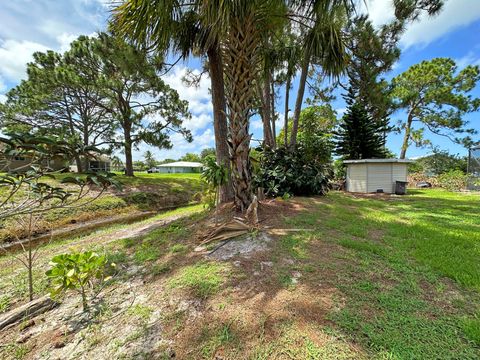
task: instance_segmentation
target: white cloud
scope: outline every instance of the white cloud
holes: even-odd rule
[[[430,18],[427,14],[422,14],[417,22],[410,25],[400,41],[404,49],[414,45],[420,45],[425,46],[446,34],[461,27],[468,25],[480,18],[480,1],[464,0],[457,0],[453,1],[447,1],[439,15]]]
[[[475,65],[480,66],[480,55],[476,54],[472,51],[470,51],[464,56],[460,58],[455,60],[456,63],[459,69],[461,69],[469,65]]]
[[[188,72],[188,68],[181,66],[178,66],[161,78],[168,84],[168,85],[177,90],[181,99],[188,101],[190,110],[193,114],[200,114],[212,111],[211,95],[209,91],[210,84],[210,80],[207,74],[203,74],[198,87],[194,86],[187,86],[182,80]],[[195,75],[199,75],[200,71],[195,69],[193,71]]]
[[[64,52],[70,49],[70,43],[77,39],[79,35],[71,34],[67,33],[63,33],[59,35],[58,35],[56,39],[59,44],[59,52],[63,53]]]
[[[365,4],[364,0],[360,2],[359,9],[361,13],[368,13],[369,17],[374,25],[377,26],[387,23],[395,18],[393,3],[391,0],[367,0]]]
[[[37,51],[45,51],[49,48],[41,44],[35,42],[27,41],[7,40],[0,43],[0,76],[12,81],[18,81],[26,75],[26,67],[25,65],[33,59],[33,53]]]
[[[348,109],[344,108],[339,108],[335,109],[336,113],[341,116],[346,113],[346,110]]]
[[[403,35],[400,42],[403,48],[407,48],[413,46],[424,46],[461,27],[469,25],[474,21],[480,18],[480,1],[476,0],[451,0],[446,2],[442,10],[438,15],[431,17],[426,13],[421,14],[418,20],[408,25],[407,29]],[[374,25],[378,26],[389,22],[394,19],[394,9],[392,0],[367,0],[366,4],[366,8],[362,1],[360,7],[360,12],[367,12]]]
[[[0,39],[27,40],[43,44],[49,47],[54,47],[58,36],[63,33],[75,34],[88,33],[104,28],[109,14],[106,8],[98,0],[72,0],[50,1],[16,0],[14,1],[0,1]]]
[[[213,124],[213,119],[211,115],[207,113],[202,113],[198,115],[192,115],[191,119],[186,120],[183,122],[183,126],[190,130],[194,132],[198,130],[204,129],[204,128]]]

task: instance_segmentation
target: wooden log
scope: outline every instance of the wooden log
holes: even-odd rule
[[[59,305],[58,303],[51,299],[49,295],[47,295],[40,298],[34,300],[21,306],[11,310],[0,317],[0,330],[25,320],[30,319],[51,309]]]

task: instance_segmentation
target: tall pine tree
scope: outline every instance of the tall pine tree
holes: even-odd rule
[[[373,158],[385,158],[386,156],[384,132],[388,130],[385,125],[374,121],[363,105],[357,100],[354,91],[350,87],[346,100],[348,106],[346,114],[344,115],[334,136],[336,143],[335,154],[340,156],[345,160],[349,160]]]

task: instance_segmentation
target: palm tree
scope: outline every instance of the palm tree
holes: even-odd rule
[[[250,135],[248,127],[251,114],[256,78],[259,62],[259,48],[262,38],[262,33],[269,29],[272,24],[273,14],[277,14],[277,22],[285,13],[284,1],[278,0],[261,1],[255,0],[224,1],[220,0],[209,1],[205,0],[190,1],[138,0],[129,0],[113,10],[113,26],[116,31],[127,36],[140,44],[147,44],[164,51],[169,48],[187,55],[196,49],[201,53],[206,53],[209,58],[212,82],[212,97],[216,116],[221,119],[224,113],[228,114],[229,135],[228,144],[231,163],[236,206],[243,211],[250,203],[252,197],[249,152]],[[216,146],[222,146],[226,141],[226,128],[219,129],[226,121],[215,121],[215,129],[219,136]],[[226,107],[220,98],[225,90]],[[220,85],[225,81],[224,91]]]
[[[111,160],[112,167],[117,171],[119,171],[123,168],[124,164],[122,160],[117,156],[113,156]]]
[[[262,40],[277,28],[283,25],[287,8],[283,0],[238,0],[234,1],[214,0],[201,2],[199,9],[205,24],[213,24],[211,33],[220,41],[224,66],[225,90],[229,131],[229,143],[232,165],[232,174],[236,208],[241,211],[245,211],[251,203],[253,197],[251,183],[250,144],[249,121],[253,111],[256,92],[256,82],[261,70],[261,50]]]
[[[286,46],[281,49],[281,58],[285,64],[285,91],[284,124],[283,128],[284,130],[284,147],[288,147],[289,142],[288,139],[288,128],[290,91],[291,89],[292,80],[295,74],[297,67],[298,60],[300,56],[301,49],[295,37],[291,32],[290,28],[288,33],[284,35],[283,39]]]
[[[292,15],[293,18],[300,17],[303,21],[301,37],[301,44],[303,51],[301,58],[301,71],[296,101],[293,115],[292,132],[290,138],[290,146],[295,148],[297,139],[299,120],[303,102],[308,73],[311,63],[314,62],[322,67],[323,73],[327,76],[338,76],[345,70],[348,59],[344,40],[342,34],[342,28],[345,24],[346,16],[354,7],[353,1],[349,0],[313,0],[304,2],[304,14],[298,14]]]
[[[155,166],[157,162],[153,154],[150,150],[147,150],[144,154],[145,163],[146,163],[148,169],[155,167]]]
[[[174,53],[179,53],[184,59],[192,55],[200,56],[206,55],[208,59],[208,67],[211,83],[211,91],[213,110],[215,144],[217,161],[230,169],[230,158],[227,140],[228,135],[222,59],[218,40],[214,39],[207,44],[206,40],[209,35],[210,28],[205,26],[200,22],[199,15],[194,8],[194,2],[155,0],[127,0],[121,5],[113,9],[113,15],[111,25],[117,32],[133,41],[138,45],[154,48],[157,53],[164,55],[169,49]],[[231,181],[221,185],[220,194],[220,201],[225,202],[233,200],[233,192]]]
[[[261,70],[261,46],[264,39],[290,21],[310,29],[306,33],[304,44],[305,50],[302,63],[301,90],[297,99],[299,114],[303,98],[308,69],[312,58],[322,59],[325,73],[337,74],[344,68],[346,58],[336,15],[351,0],[183,0],[129,0],[114,10],[114,29],[142,44],[148,44],[160,49],[171,49],[191,52],[193,43],[201,52],[206,52],[211,60],[210,53],[205,50],[220,49],[221,55],[216,62],[223,61],[223,75],[229,135],[228,140],[234,191],[234,201],[239,210],[245,210],[252,200],[251,169],[249,154],[250,145],[249,122],[254,104],[257,78]],[[298,120],[291,137],[295,143]],[[216,90],[212,87],[212,95],[220,95]],[[221,72],[217,71],[218,79],[221,82]]]

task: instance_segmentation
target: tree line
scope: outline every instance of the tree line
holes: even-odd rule
[[[45,133],[54,128],[74,146],[105,145],[112,149],[121,148],[125,155],[126,175],[133,175],[132,149],[142,141],[160,148],[170,148],[169,133],[180,132],[188,140],[192,139],[189,131],[182,126],[182,121],[190,116],[187,104],[160,79],[179,60],[195,57],[201,60],[211,82],[216,159],[219,164],[229,169],[230,178],[221,188],[220,201],[234,201],[239,210],[245,210],[252,200],[256,184],[253,173],[256,151],[252,150],[250,124],[253,115],[262,120],[264,155],[277,150],[304,163],[306,158],[324,164],[330,161],[332,152],[345,159],[391,156],[384,144],[389,131],[403,132],[404,139],[399,157],[404,158],[410,144],[428,145],[425,130],[469,146],[475,133],[464,119],[464,114],[478,110],[479,101],[469,95],[479,79],[478,67],[470,65],[460,71],[451,59],[439,58],[417,64],[390,81],[384,79],[400,56],[399,41],[408,24],[419,19],[422,14],[435,15],[442,9],[443,0],[394,0],[395,19],[377,28],[359,11],[357,2],[341,0],[268,0],[204,1],[126,0],[113,6],[108,32],[94,37],[79,37],[65,54],[37,53],[28,68],[28,78],[9,93],[3,122],[10,131],[33,129]],[[346,113],[339,122],[331,105],[332,91],[343,87],[348,107]],[[401,110],[406,113],[405,119],[392,126],[392,116]],[[280,96],[286,100],[284,108],[277,107]],[[292,83],[298,83],[297,94],[292,94]],[[167,65],[164,59],[173,59],[173,65]],[[307,88],[312,97],[305,100]],[[282,128],[277,137],[279,122]]]
[[[162,58],[152,55],[129,44],[120,38],[106,33],[101,33],[94,37],[81,36],[71,44],[71,49],[62,54],[52,51],[35,53],[33,62],[27,65],[27,78],[7,93],[7,100],[2,109],[2,128],[7,133],[34,133],[38,135],[55,135],[69,143],[79,172],[85,169],[85,163],[80,155],[87,149],[106,147],[110,150],[119,149],[125,154],[125,172],[127,176],[133,176],[132,150],[142,142],[161,148],[172,148],[169,136],[172,132],[179,132],[189,141],[193,140],[190,131],[182,126],[182,122],[190,117],[187,101],[181,100],[176,91],[168,86],[160,77],[166,66]]]

